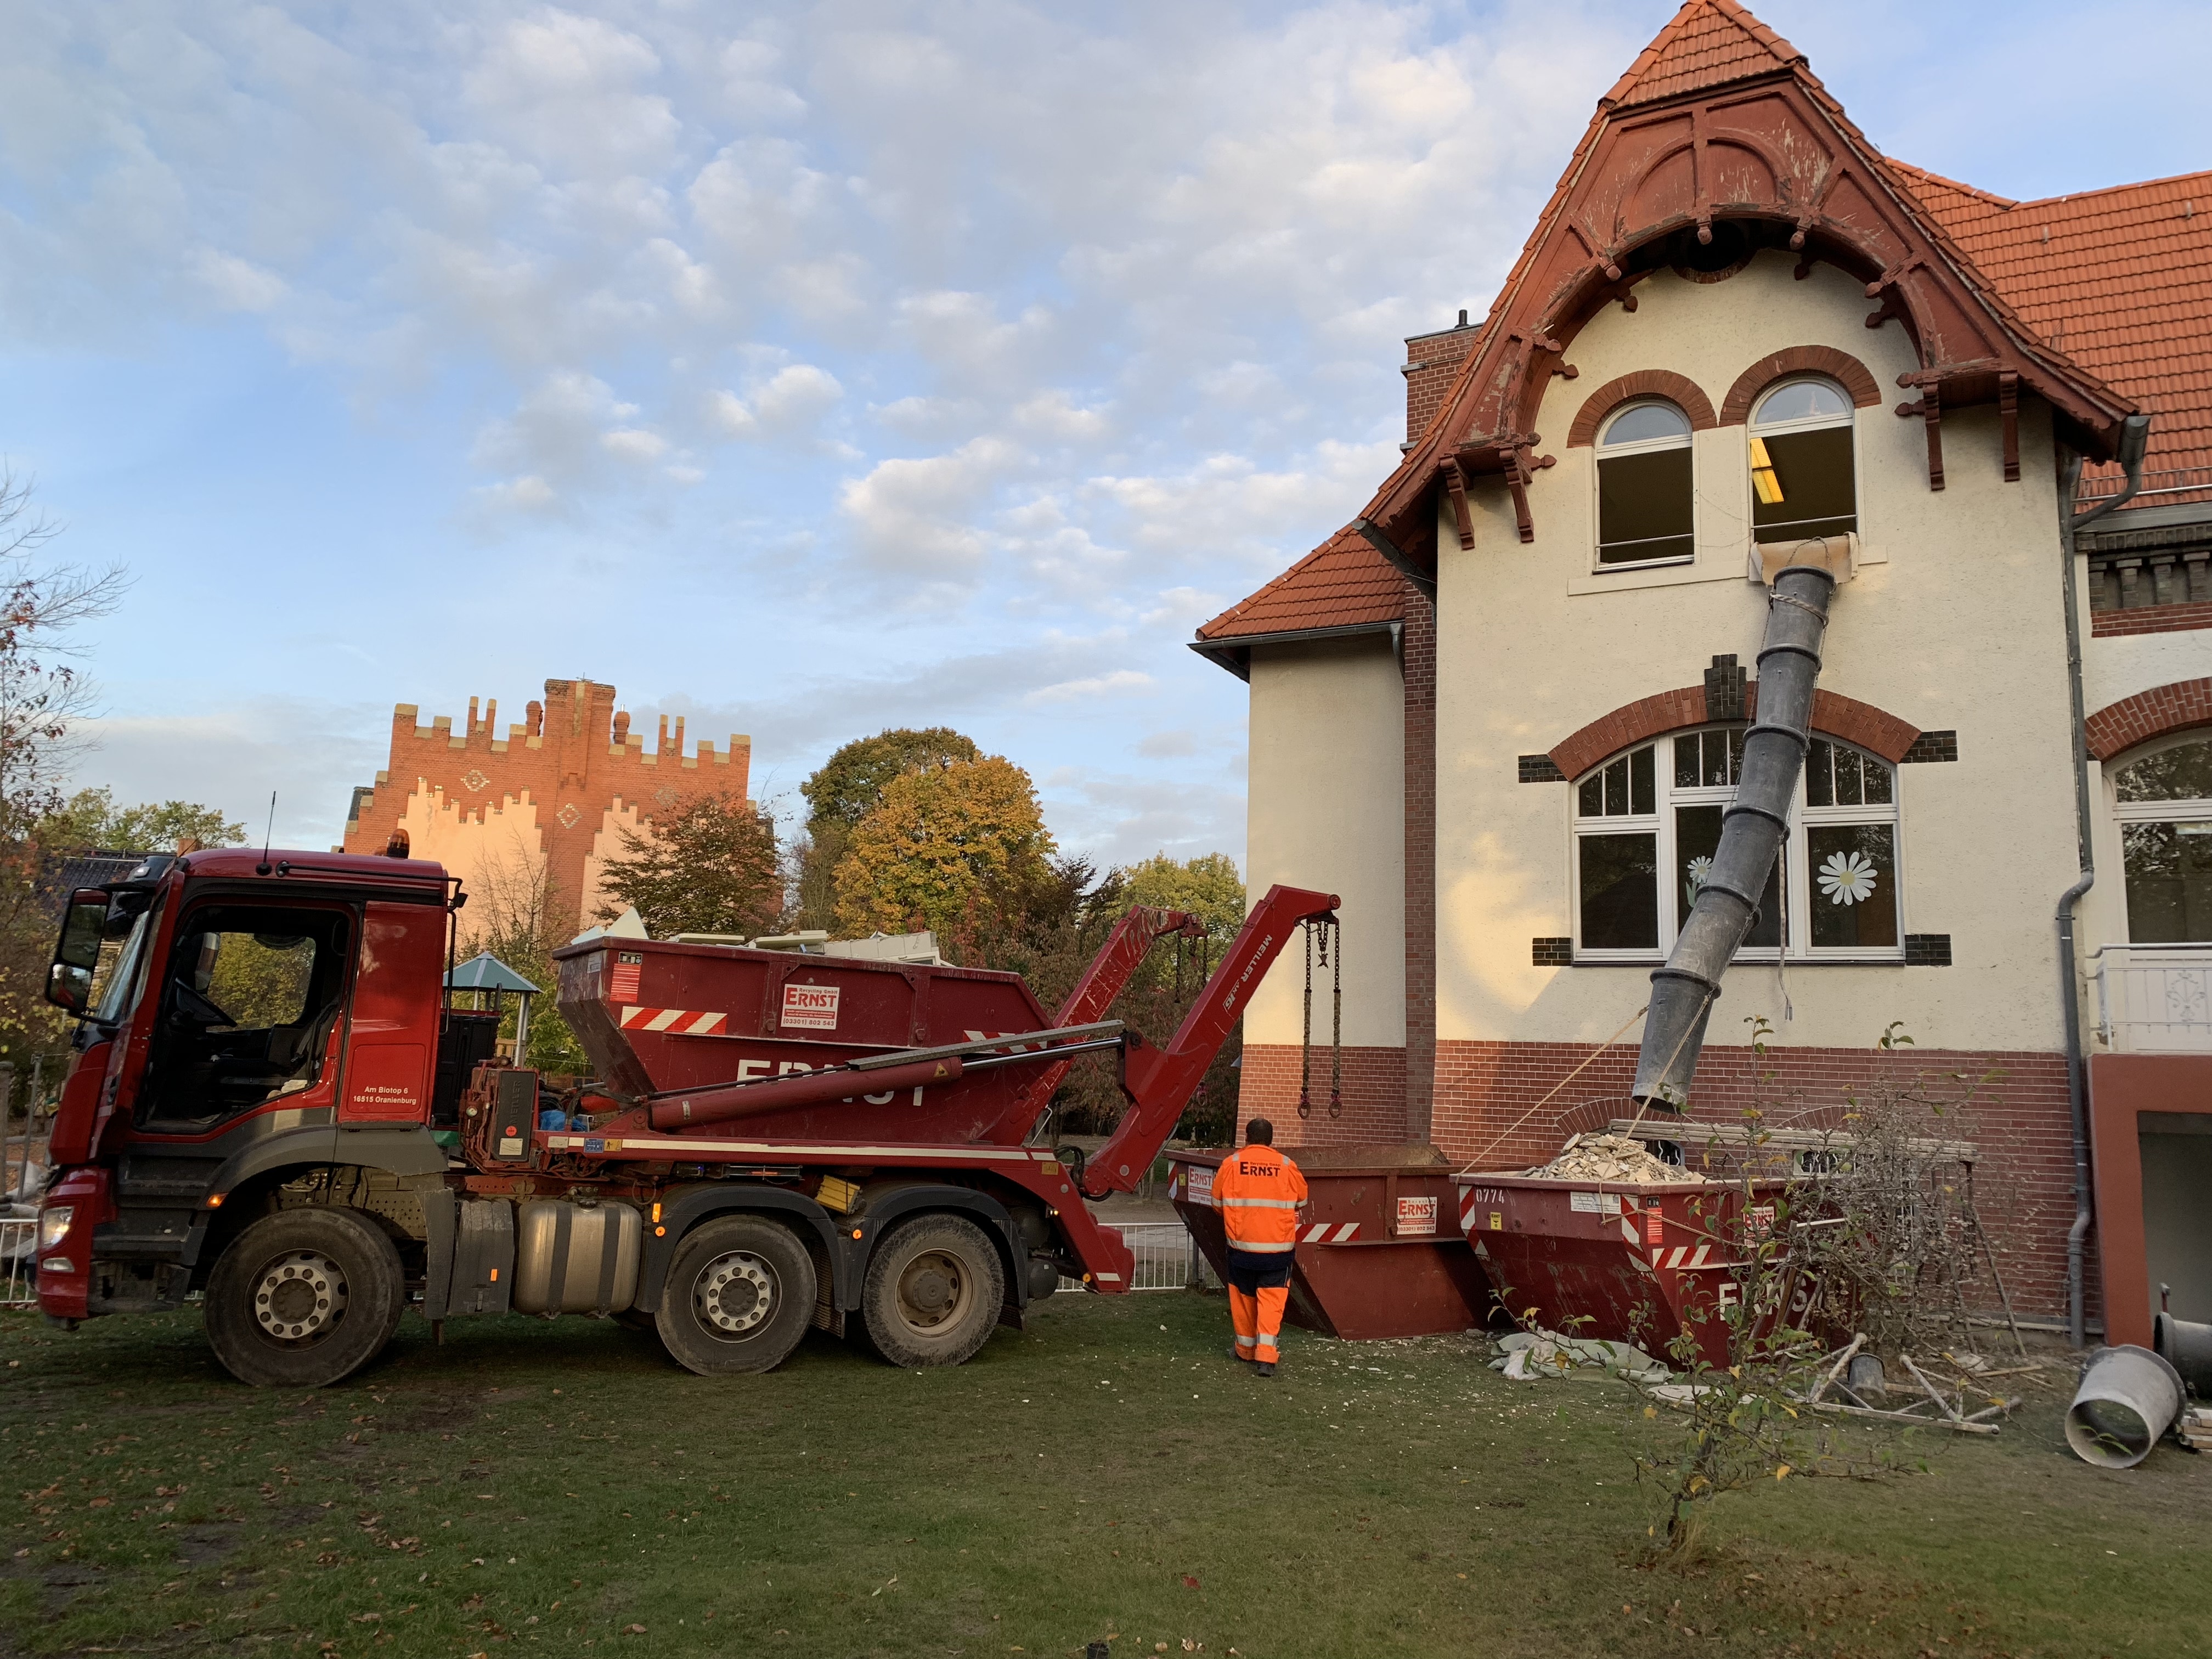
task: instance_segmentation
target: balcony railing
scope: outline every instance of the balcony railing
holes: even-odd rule
[[[2154,945],[2108,945],[2090,955],[2089,964],[2095,981],[2099,1037],[2106,1049],[2121,1053],[2212,1053],[2212,944],[2182,943]]]

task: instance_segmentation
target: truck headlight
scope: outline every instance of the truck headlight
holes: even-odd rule
[[[75,1206],[64,1204],[49,1206],[41,1212],[40,1225],[40,1247],[41,1250],[51,1250],[59,1246],[66,1237],[72,1224]]]

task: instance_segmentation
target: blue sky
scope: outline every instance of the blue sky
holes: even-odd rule
[[[830,747],[888,725],[954,724],[1032,771],[1061,844],[1112,860],[1243,849],[1243,688],[1184,648],[1194,626],[1297,558],[1355,511],[1394,462],[1403,420],[1400,338],[1484,310],[1600,95],[1674,8],[1600,0],[1455,5],[842,4],[202,3],[0,2],[0,451],[68,529],[51,556],[131,570],[128,601],[87,636],[105,708],[80,775],[129,798],[201,799],[258,824],[275,788],[279,841],[326,845],[382,757],[393,702],[459,715],[476,694],[514,720],[548,676],[612,681],[640,726],[683,712],[694,736],[751,735],[756,794],[784,805]],[[2203,168],[2212,18],[2204,4],[1772,3],[1757,12],[1800,47],[1873,140],[1900,157],[2012,197],[2041,196]]]

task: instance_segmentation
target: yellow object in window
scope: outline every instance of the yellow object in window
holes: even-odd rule
[[[1752,465],[1752,476],[1756,498],[1761,505],[1772,505],[1783,502],[1785,495],[1763,440],[1753,437],[1749,441]]]

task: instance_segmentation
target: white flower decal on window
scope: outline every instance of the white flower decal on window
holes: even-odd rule
[[[1710,877],[1714,860],[1711,856],[1700,855],[1689,860],[1686,868],[1686,898],[1692,903]]]
[[[1876,873],[1872,863],[1858,852],[1832,854],[1822,863],[1818,879],[1823,891],[1832,902],[1847,906],[1872,898],[1876,884]]]

